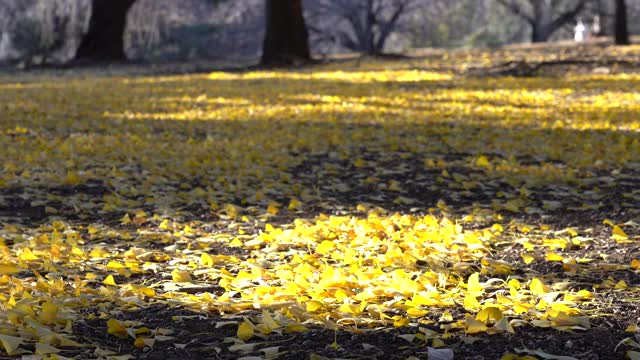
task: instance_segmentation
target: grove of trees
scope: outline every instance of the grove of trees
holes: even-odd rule
[[[344,26],[335,26],[328,28],[312,28],[321,41],[338,42],[351,51],[361,52],[367,54],[379,54],[384,52],[386,43],[392,33],[405,30],[400,24],[403,17],[407,17],[410,13],[419,9],[420,1],[414,0],[366,0],[362,1],[340,0],[320,0],[310,9],[310,16],[318,23],[323,20],[327,20],[334,24],[340,24]]]
[[[628,19],[640,14],[639,0],[399,0],[296,0],[292,1],[260,0],[229,1],[225,0],[187,0],[179,6],[167,0],[0,0],[0,61],[25,61],[30,64],[66,62],[70,60],[120,61],[133,57],[156,56],[160,58],[191,57],[195,54],[218,57],[231,56],[235,53],[259,57],[263,64],[292,63],[309,60],[312,54],[352,51],[367,54],[378,54],[415,47],[444,46],[495,46],[524,41],[538,42],[572,38],[571,33],[579,18],[588,24],[596,15],[602,20],[602,35],[611,36],[616,44],[625,45],[631,42],[630,34],[640,31],[636,22],[628,24]],[[171,51],[178,54],[173,57],[167,55]],[[151,41],[140,40],[146,35]],[[146,48],[139,48],[141,41]]]

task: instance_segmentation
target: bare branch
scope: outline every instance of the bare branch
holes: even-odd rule
[[[398,20],[405,10],[406,2],[401,2],[397,7],[390,18],[387,22],[381,24],[380,32],[376,46],[376,51],[382,51],[386,40],[395,27]]]
[[[521,6],[518,5],[516,1],[504,0],[496,0],[497,2],[505,7],[511,12],[515,15],[520,17],[524,19],[526,21],[532,24],[536,22],[534,16],[525,13]],[[533,0],[536,1],[540,1],[538,0]]]
[[[577,3],[575,7],[566,12],[560,14],[557,18],[552,21],[551,25],[552,29],[556,30],[557,29],[576,18],[576,16],[584,10],[587,1],[582,0]]]

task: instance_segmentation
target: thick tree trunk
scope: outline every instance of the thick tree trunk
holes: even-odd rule
[[[124,35],[127,13],[136,0],[92,0],[92,11],[88,31],[85,35],[76,53],[75,59],[85,59],[95,61],[119,61],[126,60],[126,56],[124,50]]]
[[[630,40],[628,31],[627,18],[627,10],[625,0],[615,0],[615,27],[614,32],[615,40],[615,44],[620,45],[626,45],[630,44]]]
[[[266,0],[266,33],[263,45],[262,64],[290,64],[299,61],[305,61],[310,60],[310,52],[308,42],[308,33],[303,15],[302,0]]]
[[[531,40],[533,43],[537,43],[546,42],[549,38],[553,32],[549,25],[543,24],[532,24],[532,36]]]

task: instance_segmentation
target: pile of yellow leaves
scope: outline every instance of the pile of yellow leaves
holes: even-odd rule
[[[108,335],[127,339],[139,349],[175,339],[171,327],[148,329],[144,323],[117,319],[120,311],[162,304],[229,316],[225,325],[236,326],[235,351],[254,349],[245,342],[274,333],[305,331],[313,326],[359,330],[424,324],[438,330],[420,336],[436,349],[452,336],[480,333],[497,334],[517,332],[520,326],[550,327],[568,331],[588,330],[601,291],[637,292],[633,285],[614,277],[613,271],[638,271],[640,261],[610,262],[592,247],[605,241],[621,246],[638,241],[638,223],[608,220],[607,208],[639,213],[640,138],[640,74],[572,75],[555,78],[470,78],[420,69],[428,65],[415,59],[409,69],[406,63],[376,62],[287,71],[136,77],[38,77],[0,84],[0,167],[0,350],[10,355],[33,354],[60,359],[87,345],[78,330],[83,321],[100,321]],[[590,226],[556,227],[542,224],[565,211],[600,210],[608,233],[603,241]],[[573,282],[595,270],[613,274],[596,283]],[[534,269],[544,263],[559,264],[567,279]],[[116,356],[112,350],[97,348],[95,357]],[[526,216],[542,216],[542,223],[526,224]]]

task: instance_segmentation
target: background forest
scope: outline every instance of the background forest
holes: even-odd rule
[[[129,59],[163,61],[206,59],[218,59],[255,61],[260,55],[264,30],[264,0],[225,1],[215,0],[142,0],[135,3],[128,15],[125,37],[126,52]],[[400,52],[415,48],[436,47],[491,47],[532,41],[532,27],[524,16],[543,1],[531,0],[380,0],[371,2],[385,9],[379,20],[381,27],[388,26],[389,33],[382,47],[384,52]],[[71,59],[88,25],[91,0],[0,0],[0,62],[13,63],[25,60],[48,63],[60,63]],[[317,56],[348,52],[366,52],[358,41],[353,21],[353,14],[362,15],[364,2],[341,0],[304,1],[305,16],[310,37],[310,49]],[[552,40],[572,39],[576,19],[581,18],[588,24],[597,15],[601,20],[601,31],[598,35],[611,35],[614,9],[613,1],[603,0],[553,1],[551,17],[567,12],[569,16],[548,38]],[[640,22],[635,21],[640,15],[640,0],[629,0],[627,6],[630,33],[640,33]],[[392,24],[389,20],[399,6],[403,7]],[[574,13],[568,13],[579,5],[583,5]]]

